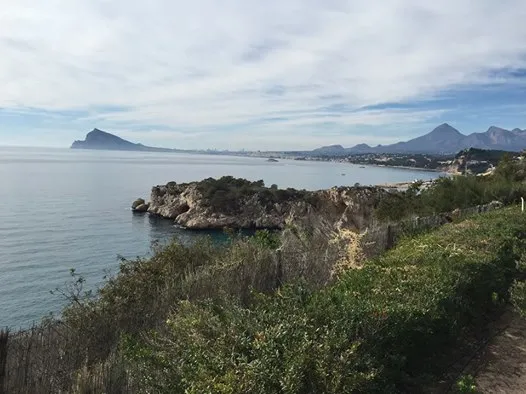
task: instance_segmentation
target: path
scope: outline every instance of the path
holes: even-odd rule
[[[499,320],[497,330],[497,335],[491,339],[487,345],[474,360],[472,360],[464,372],[464,374],[470,374],[475,377],[477,386],[481,393],[506,393],[504,394],[526,393],[526,319],[513,312],[508,311]]]

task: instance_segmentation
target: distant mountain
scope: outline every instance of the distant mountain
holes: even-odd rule
[[[371,151],[373,149],[377,149],[382,146],[379,145],[378,147],[374,148],[373,148],[366,144],[362,143],[357,145],[352,148],[354,152],[359,153],[367,153]]]
[[[345,153],[345,148],[341,145],[332,145],[328,146],[324,146],[320,148],[313,150],[313,153],[321,154],[336,155],[340,154],[341,153]]]
[[[355,154],[374,153],[413,153],[446,154],[456,153],[462,150],[472,148],[491,150],[498,150],[516,152],[526,149],[526,130],[516,128],[511,131],[494,126],[491,126],[486,132],[467,135],[462,134],[458,130],[446,123],[437,127],[427,134],[405,142],[400,142],[390,145],[372,147],[366,144],[360,144],[350,148],[342,148],[341,145],[334,145],[313,150],[310,154],[331,154],[337,156],[342,156]]]
[[[105,150],[134,151],[161,152],[170,152],[175,150],[170,149],[151,147],[125,140],[117,136],[95,128],[87,134],[84,141],[74,141],[70,149],[82,149]]]
[[[448,124],[444,123],[425,135],[406,142],[401,142],[391,145],[385,146],[380,149],[394,153],[421,152],[431,149],[438,153],[444,153],[457,152],[459,151],[458,147],[462,145],[462,140],[466,137],[459,132],[459,131]]]

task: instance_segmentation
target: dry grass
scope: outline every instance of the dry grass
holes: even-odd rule
[[[363,238],[363,234],[348,230],[342,229],[335,233],[333,238],[330,242],[337,245],[337,249],[341,251],[341,254],[334,264],[330,275],[334,278],[338,278],[342,273],[350,269],[362,268],[365,259],[365,255],[363,251],[363,246],[362,242]]]

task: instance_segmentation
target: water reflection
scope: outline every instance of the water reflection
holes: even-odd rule
[[[133,231],[136,233],[143,233],[146,226],[150,244],[151,245],[159,244],[162,245],[176,239],[184,244],[188,245],[202,237],[210,237],[214,243],[220,244],[224,244],[228,242],[230,237],[225,231],[216,229],[206,230],[198,230],[186,229],[175,224],[172,219],[168,219],[155,215],[151,215],[147,213],[143,213],[131,212]],[[255,231],[251,230],[239,230],[233,234],[243,236],[250,236],[254,235]]]

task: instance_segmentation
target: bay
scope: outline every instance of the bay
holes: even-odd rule
[[[364,167],[344,163],[284,160],[274,163],[261,158],[165,153],[97,151],[75,151],[67,149],[0,148],[0,326],[26,327],[51,312],[57,313],[64,303],[59,297],[50,294],[50,290],[63,285],[69,278],[69,270],[73,268],[87,279],[87,287],[93,288],[99,284],[107,271],[115,273],[119,265],[118,255],[128,258],[148,255],[153,241],[163,242],[175,237],[189,241],[199,234],[175,227],[171,221],[143,215],[134,215],[130,210],[131,201],[139,197],[148,198],[152,186],[173,181],[180,183],[227,175],[254,180],[264,179],[266,185],[276,184],[283,189],[289,187],[312,190],[355,184],[367,185],[437,178],[440,174],[432,172],[381,167]]]

